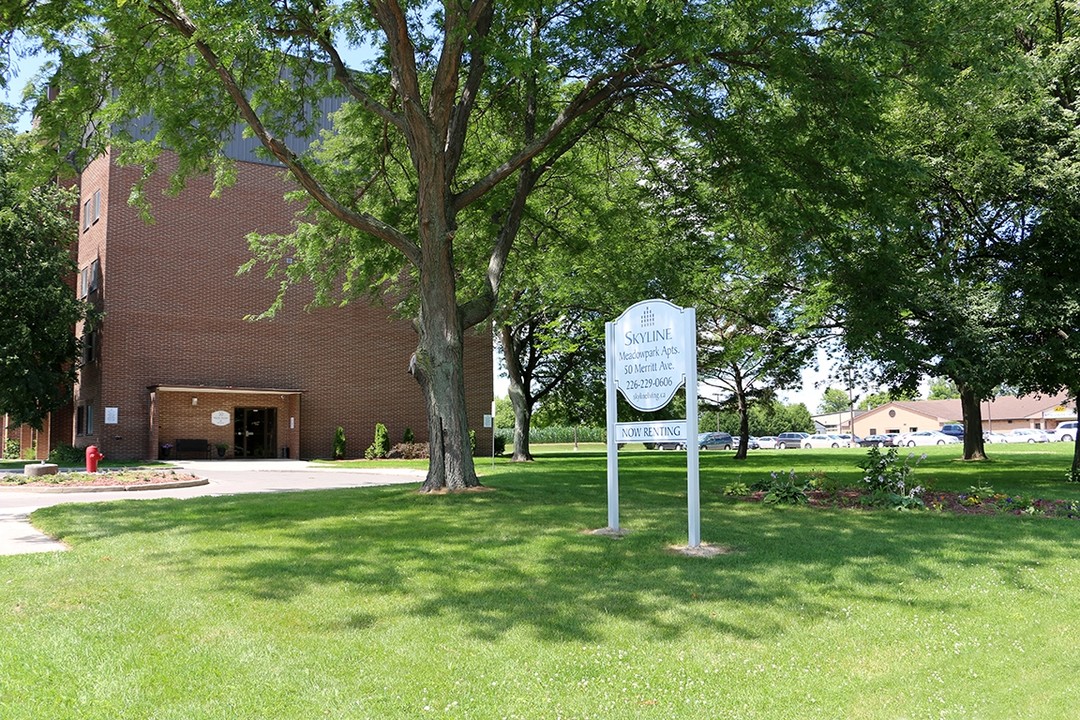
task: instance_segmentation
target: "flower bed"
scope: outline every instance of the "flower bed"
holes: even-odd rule
[[[74,487],[123,486],[146,486],[181,482],[198,481],[198,477],[189,473],[166,469],[148,469],[138,470],[125,469],[104,471],[96,473],[74,472],[67,472],[35,477],[12,473],[0,475],[0,487],[54,487],[59,486]]]
[[[911,510],[917,509],[966,515],[992,515],[999,514],[1062,518],[1080,520],[1080,501],[1059,500],[1012,496],[991,491],[962,493],[942,491],[925,491],[921,496],[922,508],[892,506],[877,501],[871,493],[859,489],[849,488],[832,491],[809,489],[805,491],[805,504],[814,507],[868,510],[881,509]],[[768,491],[758,490],[737,497],[746,501],[765,502]]]

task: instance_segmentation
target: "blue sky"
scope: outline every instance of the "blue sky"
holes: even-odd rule
[[[15,67],[11,68],[12,74],[7,80],[6,86],[0,90],[0,100],[6,104],[17,105],[21,99],[23,91],[31,78],[36,74],[45,60],[45,56],[29,58],[19,58],[15,60]],[[20,131],[29,129],[31,120],[29,112],[21,114],[15,128]]]

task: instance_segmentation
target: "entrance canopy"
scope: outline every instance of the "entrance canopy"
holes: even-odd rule
[[[150,457],[179,457],[180,451],[224,458],[271,458],[300,456],[300,402],[302,391],[298,389],[179,385],[155,385],[148,388],[150,395]]]

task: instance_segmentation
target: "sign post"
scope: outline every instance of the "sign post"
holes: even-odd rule
[[[698,416],[697,399],[696,314],[694,308],[681,308],[665,300],[654,299],[640,302],[629,307],[614,321],[606,324],[608,529],[619,531],[618,482],[618,443],[623,442],[678,442],[687,450],[689,547],[697,547],[700,543],[699,455],[697,441]],[[687,416],[685,420],[629,423],[617,422],[617,392],[621,392],[630,405],[643,412],[654,412],[666,406],[680,386],[686,386]]]

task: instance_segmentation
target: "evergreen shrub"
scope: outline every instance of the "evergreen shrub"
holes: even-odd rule
[[[338,426],[336,429],[333,444],[333,460],[340,460],[344,459],[346,450],[346,439],[344,430],[342,426]]]

